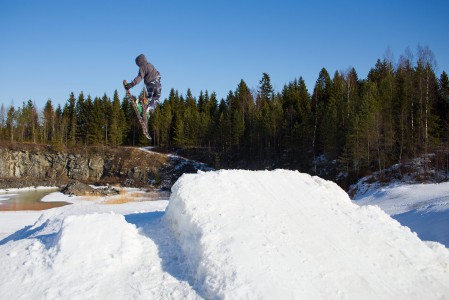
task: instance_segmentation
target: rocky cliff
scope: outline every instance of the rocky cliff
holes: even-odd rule
[[[195,172],[209,169],[206,165],[198,163],[178,157],[153,152],[146,149],[119,147],[115,148],[101,147],[80,148],[62,151],[58,151],[48,146],[24,145],[0,146],[0,188],[7,188],[37,185],[61,185],[73,180],[91,184],[119,184],[123,186],[142,186],[168,189],[184,172]]]

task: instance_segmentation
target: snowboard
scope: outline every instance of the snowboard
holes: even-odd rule
[[[152,139],[148,132],[148,126],[149,112],[147,112],[147,109],[149,105],[149,103],[148,99],[144,95],[143,99],[141,99],[135,100],[135,99],[132,95],[129,90],[125,88],[126,94],[126,95],[132,106],[135,112],[141,126],[144,134],[146,138],[150,140]],[[127,83],[124,79],[123,82],[124,88]]]

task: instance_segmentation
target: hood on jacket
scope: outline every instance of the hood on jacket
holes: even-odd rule
[[[143,55],[145,54],[140,54],[140,55],[136,57],[135,61],[137,65],[137,66],[141,67],[148,62],[147,61],[147,60],[145,56]]]

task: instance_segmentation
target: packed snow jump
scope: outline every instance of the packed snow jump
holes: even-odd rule
[[[148,132],[148,121],[151,115],[158,105],[161,92],[161,85],[160,81],[161,77],[159,71],[150,63],[149,63],[144,55],[142,53],[134,60],[139,68],[138,74],[129,84],[124,79],[123,84],[126,92],[126,96],[131,103],[141,125],[143,132],[147,139],[151,140],[151,137]],[[133,97],[129,90],[140,82],[144,78],[145,88],[142,97],[137,98]]]

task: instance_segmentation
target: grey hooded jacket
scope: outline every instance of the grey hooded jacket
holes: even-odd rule
[[[136,63],[139,68],[139,72],[136,78],[132,81],[132,85],[134,86],[139,83],[142,79],[143,77],[145,85],[147,85],[153,80],[159,77],[160,77],[160,73],[158,71],[152,64],[147,61],[146,57],[142,54],[140,54],[135,60]]]

